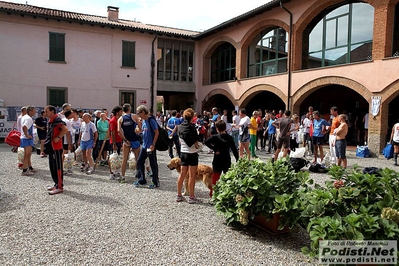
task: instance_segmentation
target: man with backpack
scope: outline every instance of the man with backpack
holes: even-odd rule
[[[174,158],[173,151],[173,145],[175,145],[177,154],[178,154],[178,157],[180,157],[180,144],[179,139],[177,133],[178,126],[180,125],[180,120],[176,117],[177,113],[177,111],[175,110],[173,111],[172,112],[172,117],[168,120],[166,128],[168,131],[169,138],[171,139],[170,143],[169,144],[169,156],[171,159]]]

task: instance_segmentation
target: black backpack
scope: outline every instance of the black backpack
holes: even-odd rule
[[[295,172],[299,172],[305,165],[306,167],[309,162],[306,160],[302,158],[290,158],[290,160],[289,162],[292,167],[293,168]]]
[[[317,173],[327,173],[329,170],[329,168],[325,167],[325,166],[318,163],[314,164],[313,164],[309,167],[309,171]]]
[[[157,141],[155,145],[155,149],[159,151],[164,151],[168,150],[170,141],[167,131],[163,128],[158,126],[159,135]],[[156,122],[156,119],[152,116],[148,118],[149,127],[150,127],[152,131],[154,131],[151,126],[150,119],[154,119]]]
[[[381,168],[373,167],[367,167],[363,169],[363,174],[368,174],[377,176],[381,176],[379,172],[383,170]]]

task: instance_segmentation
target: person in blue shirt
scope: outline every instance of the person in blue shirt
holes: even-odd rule
[[[180,157],[180,151],[181,149],[179,140],[177,132],[178,128],[178,127],[181,123],[180,119],[176,118],[177,112],[175,109],[173,112],[172,110],[172,116],[168,121],[166,125],[166,129],[168,130],[168,135],[171,140],[169,146],[168,153],[169,151],[169,156],[171,159],[174,158],[173,151],[173,145],[175,145],[178,156]]]
[[[314,118],[313,123],[313,132],[312,141],[314,148],[314,161],[311,163],[313,164],[317,162],[318,152],[319,149],[320,153],[320,157],[321,161],[322,161],[324,157],[322,144],[323,146],[324,142],[324,135],[326,132],[326,128],[327,126],[331,126],[331,124],[322,118],[321,117],[319,112],[314,110],[313,114]]]
[[[272,146],[274,152],[277,148],[276,139],[276,127],[272,123],[276,121],[275,116],[274,112],[270,114],[270,119],[268,125],[267,130],[266,130],[268,134],[268,148],[267,153],[270,154],[271,152]]]
[[[137,106],[137,114],[141,119],[142,123],[143,141],[142,148],[138,157],[137,161],[138,181],[134,182],[134,186],[139,187],[144,186],[153,189],[159,187],[158,168],[155,145],[157,141],[159,135],[158,124],[156,121],[155,117],[151,116],[147,107],[143,105]],[[148,156],[152,172],[152,184],[147,186],[147,182],[145,178],[145,161]]]

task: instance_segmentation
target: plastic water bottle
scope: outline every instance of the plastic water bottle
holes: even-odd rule
[[[323,165],[327,168],[331,167],[330,166],[330,156],[329,152],[326,152],[326,153],[323,159],[322,164]]]

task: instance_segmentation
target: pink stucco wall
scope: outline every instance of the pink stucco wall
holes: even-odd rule
[[[0,98],[5,100],[7,106],[32,104],[38,106],[45,106],[47,102],[46,87],[68,87],[68,100],[74,107],[97,108],[104,107],[110,109],[119,104],[119,91],[136,91],[137,105],[141,99],[150,102],[150,66],[149,62],[153,37],[152,35],[95,26],[84,25],[62,21],[46,20],[41,18],[23,17],[0,13]],[[49,63],[49,32],[66,33],[66,48],[65,52],[66,64],[60,63]],[[136,68],[121,68],[122,52],[122,40],[136,41],[136,57]]]

